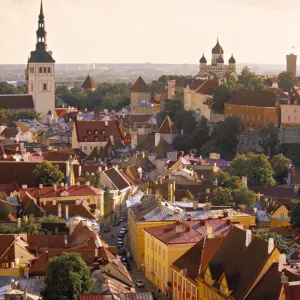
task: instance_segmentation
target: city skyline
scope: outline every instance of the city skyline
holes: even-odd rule
[[[288,0],[282,5],[280,1],[272,1],[272,7],[260,2],[247,0],[242,1],[229,0],[224,7],[221,1],[215,0],[209,2],[190,0],[161,1],[157,0],[148,1],[136,0],[123,1],[119,0],[86,0],[84,4],[79,0],[43,0],[49,49],[53,51],[54,58],[59,63],[143,63],[147,62],[156,63],[180,63],[197,64],[204,50],[207,61],[211,60],[211,50],[214,46],[218,35],[221,45],[225,52],[225,63],[230,58],[232,51],[238,63],[285,64],[285,55],[292,51],[291,46],[294,46],[293,52],[297,55],[297,49],[300,49],[300,42],[294,39],[296,35],[296,25],[286,30],[282,28],[282,19],[290,20],[297,19],[296,14],[297,10],[300,6],[295,0]],[[28,53],[34,49],[36,41],[37,20],[39,11],[40,0],[5,0],[0,13],[0,34],[6,46],[0,48],[0,64],[18,64],[26,62]]]

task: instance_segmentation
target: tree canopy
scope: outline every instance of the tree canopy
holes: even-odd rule
[[[291,211],[291,215],[290,222],[292,226],[296,226],[299,227],[300,225],[300,203],[294,203],[293,207]]]
[[[279,132],[279,128],[272,123],[270,123],[259,131],[260,141],[260,145],[263,149],[264,153],[272,156],[277,153],[277,149],[279,142],[279,135],[278,137]]]
[[[17,87],[16,87],[13,85],[6,82],[0,82],[0,94],[7,94],[5,95],[12,94],[25,94],[27,93],[27,89],[26,85],[20,85]]]
[[[50,259],[47,265],[47,272],[45,282],[45,286],[41,293],[44,300],[73,300],[77,299],[78,294],[85,294],[91,291],[93,284],[93,279],[90,272],[89,268],[78,253],[64,253],[51,259]]]
[[[272,158],[271,163],[274,173],[275,177],[279,179],[282,179],[287,177],[288,175],[288,169],[292,162],[289,158],[285,157],[283,154],[279,154],[277,155],[276,155]]]
[[[273,177],[274,172],[270,163],[267,158],[264,154],[259,154],[249,153],[247,154],[240,154],[236,155],[232,161],[226,171],[231,175],[242,177],[245,176],[248,178],[248,186],[275,186],[275,181]]]
[[[0,116],[8,119],[13,121],[17,121],[21,119],[32,120],[36,119],[37,120],[41,120],[43,115],[35,110],[12,110],[0,109]]]
[[[44,161],[37,165],[37,166],[35,170],[33,171],[33,175],[37,184],[42,184],[45,186],[51,186],[60,182],[64,179],[64,174],[60,170],[58,165],[54,165],[50,162],[48,161]]]
[[[278,84],[279,88],[286,92],[292,91],[291,90],[295,87],[293,86],[297,83],[297,79],[293,76],[293,74],[289,72],[281,72],[278,76]]]

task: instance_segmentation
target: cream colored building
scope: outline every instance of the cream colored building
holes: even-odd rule
[[[42,113],[44,122],[49,112],[53,113],[55,109],[55,61],[52,57],[52,52],[47,50],[47,42],[46,44],[47,33],[45,29],[45,18],[43,12],[43,7],[41,2],[40,13],[38,23],[38,29],[36,33],[37,39],[36,47],[35,51],[31,51],[28,61],[26,72],[26,76],[28,91],[28,93],[33,95],[34,102],[34,106],[37,112]]]

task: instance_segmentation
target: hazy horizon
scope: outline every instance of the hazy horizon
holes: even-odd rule
[[[136,64],[149,62],[155,64],[197,64],[204,50],[207,61],[211,60],[211,50],[215,45],[218,33],[221,46],[225,52],[226,63],[233,52],[238,64],[262,64],[285,65],[285,55],[291,52],[291,46],[295,47],[295,55],[300,47],[300,40],[296,39],[297,33],[297,23],[292,21],[298,19],[297,12],[300,8],[300,2],[293,0],[288,0],[284,2],[277,0],[272,1],[272,7],[266,3],[255,0],[229,0],[225,3],[219,0],[204,1],[200,0],[153,0],[149,1],[139,0],[84,0],[43,0],[44,11],[46,23],[48,49],[53,51],[53,56],[58,64],[81,64],[92,63],[115,64]],[[0,50],[0,64],[22,64],[26,63],[29,52],[35,49],[37,22],[41,0],[0,0],[1,4],[0,17],[0,34],[5,45]]]

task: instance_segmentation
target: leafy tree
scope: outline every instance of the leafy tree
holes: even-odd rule
[[[25,94],[26,92],[26,87],[23,85],[18,86],[20,87],[15,87],[15,86],[6,82],[0,82],[0,94]]]
[[[273,156],[277,151],[277,147],[279,143],[279,138],[278,136],[279,132],[279,128],[272,123],[269,124],[269,125],[263,128],[259,131],[260,140],[260,144],[263,149],[264,153]]]
[[[277,246],[281,253],[289,254],[289,248],[286,244],[282,237],[276,233],[261,229],[253,229],[252,231],[254,235],[255,235],[267,241],[270,239],[268,238],[273,238],[275,245]]]
[[[14,226],[8,225],[1,225],[0,228],[0,234],[17,234],[22,233],[22,229]]]
[[[43,119],[42,118],[42,114],[34,110],[17,110],[13,111],[13,110],[0,109],[0,114],[1,116],[13,121],[17,121],[21,119],[34,120],[34,119],[39,120]]]
[[[39,221],[41,223],[62,223],[65,221],[57,216],[53,215],[50,214],[50,215],[42,217]]]
[[[35,222],[35,218],[31,215],[29,216],[25,216],[23,219],[22,228],[22,232],[25,232],[30,235],[36,235],[38,234],[38,230],[37,225]]]
[[[211,137],[215,146],[219,148],[222,156],[227,156],[231,157],[235,155],[237,147],[239,140],[239,136],[243,130],[244,126],[242,121],[239,117],[234,116],[228,117],[225,121],[221,121],[216,124],[213,130]]]
[[[229,205],[233,204],[233,198],[231,189],[227,188],[217,187],[219,188],[214,189],[213,196],[213,204],[220,205]]]
[[[276,155],[272,158],[271,163],[274,173],[277,178],[286,178],[288,175],[288,169],[292,162],[289,158],[285,157],[283,154],[279,154],[277,155]]]
[[[195,141],[191,134],[185,134],[183,135],[177,135],[172,144],[177,151],[183,151],[186,153],[193,149],[195,145]]]
[[[179,111],[184,110],[183,106],[181,101],[177,100],[165,100],[164,103],[164,111],[159,113],[158,116],[161,120],[164,120],[166,116],[169,116],[173,121],[175,120],[175,116],[178,110]]]
[[[227,188],[232,189],[238,189],[243,187],[242,181],[241,181],[240,177],[236,176],[232,176],[228,173],[223,171],[224,172],[215,172],[213,176],[214,176],[215,181],[216,180],[219,187]]]
[[[77,299],[78,294],[85,294],[91,291],[93,284],[93,280],[89,268],[78,253],[64,253],[51,259],[50,259],[47,265],[47,272],[45,282],[45,286],[41,293],[44,300],[73,300]]]
[[[209,139],[209,133],[208,120],[204,117],[202,117],[196,129],[192,134],[192,136],[194,140],[194,147],[198,149],[199,150]]]
[[[176,127],[180,130],[183,129],[185,133],[186,132],[192,133],[196,128],[196,124],[197,124],[193,111],[187,111],[183,109],[177,111],[173,120],[174,123]]]
[[[249,207],[253,207],[254,204],[256,200],[256,196],[254,192],[245,187],[241,187],[243,188],[235,189],[234,189],[232,193],[233,195],[233,199],[236,205],[237,206],[242,205],[246,205]]]
[[[219,86],[215,89],[213,99],[213,110],[218,113],[224,113],[224,105],[235,92],[237,87],[234,81],[230,80],[226,82],[226,83]]]
[[[292,73],[288,72],[281,72],[278,76],[278,84],[279,88],[286,92],[287,92],[291,91],[294,86],[295,85],[297,81],[294,77]]]
[[[36,168],[33,172],[33,175],[37,184],[42,184],[45,186],[51,186],[60,182],[64,179],[64,175],[60,170],[58,165],[54,165],[50,162],[48,161],[44,161],[39,164],[38,164]]]
[[[300,203],[294,203],[294,204],[291,211],[291,215],[290,222],[292,226],[296,226],[299,227],[300,225]]]
[[[240,154],[236,155],[232,161],[227,169],[228,173],[234,176],[240,176],[238,177],[246,176],[248,179],[248,186],[274,186],[276,181],[272,178],[274,173],[271,165],[267,158],[264,154],[259,154],[249,153],[247,154]]]

